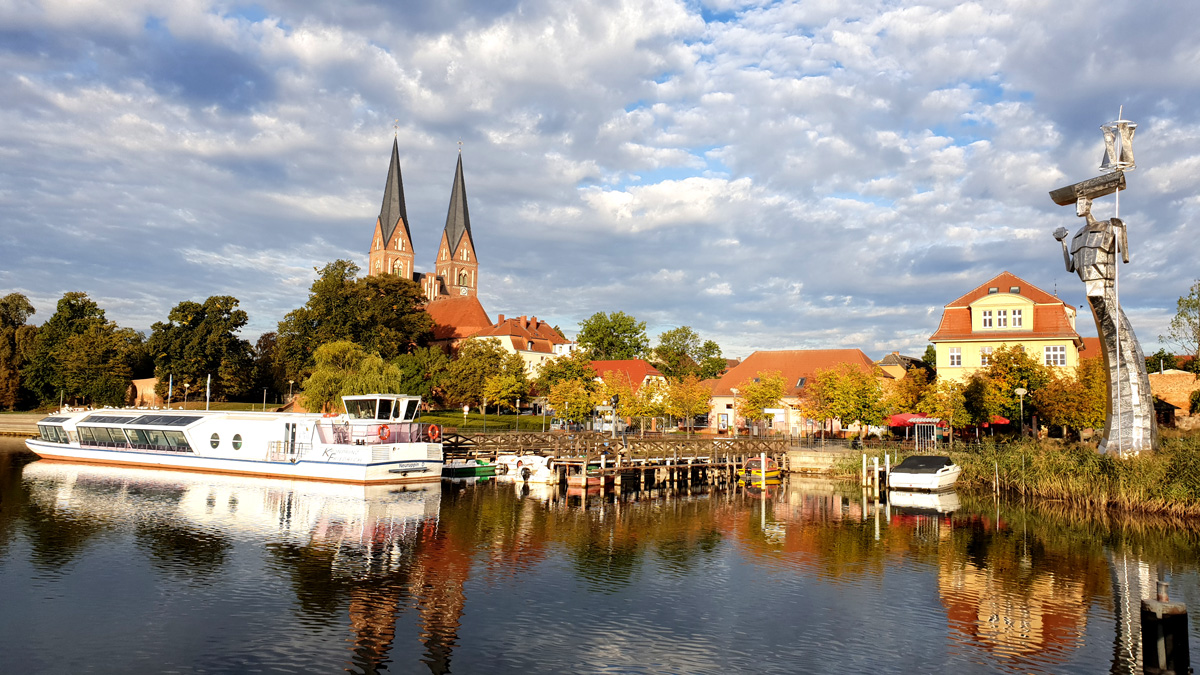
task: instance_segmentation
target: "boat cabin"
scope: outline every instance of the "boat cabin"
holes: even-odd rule
[[[414,421],[419,411],[421,397],[387,394],[372,394],[368,395],[343,396],[342,400],[347,418],[353,420],[384,420],[394,422],[410,422]]]

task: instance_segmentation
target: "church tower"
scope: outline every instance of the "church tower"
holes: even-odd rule
[[[368,275],[378,275],[388,273],[396,274],[408,279],[414,279],[414,258],[411,235],[406,209],[397,142],[394,140],[383,200],[369,253]]]
[[[425,294],[432,301],[440,296],[459,297],[463,296],[476,297],[478,287],[478,264],[471,231],[461,154],[459,154],[444,231],[439,245],[435,266],[435,273],[425,277]]]

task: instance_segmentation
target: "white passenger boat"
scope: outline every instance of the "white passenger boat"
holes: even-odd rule
[[[443,462],[439,427],[417,422],[420,397],[384,394],[343,397],[342,415],[252,412],[95,410],[50,416],[38,422],[39,437],[25,441],[32,452],[46,459],[205,472],[267,476],[355,483],[396,483],[440,480]]]
[[[961,468],[948,457],[942,456],[916,455],[907,458],[890,470],[889,487],[896,490],[928,490],[932,491],[948,489],[954,485],[961,473]]]

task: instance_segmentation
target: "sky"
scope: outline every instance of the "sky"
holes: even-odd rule
[[[1065,270],[1054,229],[1080,227],[1073,208],[1054,206],[1047,192],[1100,174],[1101,125],[1123,116],[1137,123],[1134,169],[1120,201],[1132,261],[1120,271],[1120,298],[1147,354],[1158,348],[1180,297],[1195,283],[1200,144],[1200,43],[1189,2],[998,0],[986,3],[952,2],[577,0],[394,2],[143,0],[0,0],[0,294],[23,292],[45,322],[64,292],[85,291],[119,324],[147,331],[179,302],[232,294],[250,317],[243,336],[253,340],[306,301],[316,268],[339,258],[365,265],[382,199],[393,137],[397,139],[418,271],[430,271],[445,219],[460,142],[480,272],[480,300],[490,316],[535,315],[572,333],[595,312],[623,311],[646,323],[649,336],[686,324],[736,358],[758,349],[859,348],[875,359],[893,351],[922,355],[945,304],[1006,270],[1078,306],[1085,302],[1080,280]],[[1094,205],[1099,218],[1111,217],[1114,199],[1106,196]],[[1080,313],[1080,333],[1096,334],[1086,307]]]

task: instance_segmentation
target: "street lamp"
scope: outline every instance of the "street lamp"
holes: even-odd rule
[[[738,388],[730,388],[733,395],[733,411],[731,417],[732,436],[737,438],[737,424],[736,420],[737,416],[737,402]]]
[[[1023,398],[1029,392],[1024,388],[1019,387],[1014,389],[1014,393],[1018,395],[1020,406],[1020,426],[1021,436],[1024,437],[1023,407]]]
[[[190,384],[188,383],[184,383],[185,394],[184,398],[183,407],[186,411],[186,407],[188,391]]]
[[[294,380],[289,380],[289,402],[291,402],[292,398],[292,385],[293,387]]]
[[[463,428],[465,431],[467,421],[467,417],[469,410],[469,405],[463,405]]]
[[[263,404],[262,411],[265,412],[265,407],[268,388],[264,388],[263,391],[264,391],[263,398]]]

